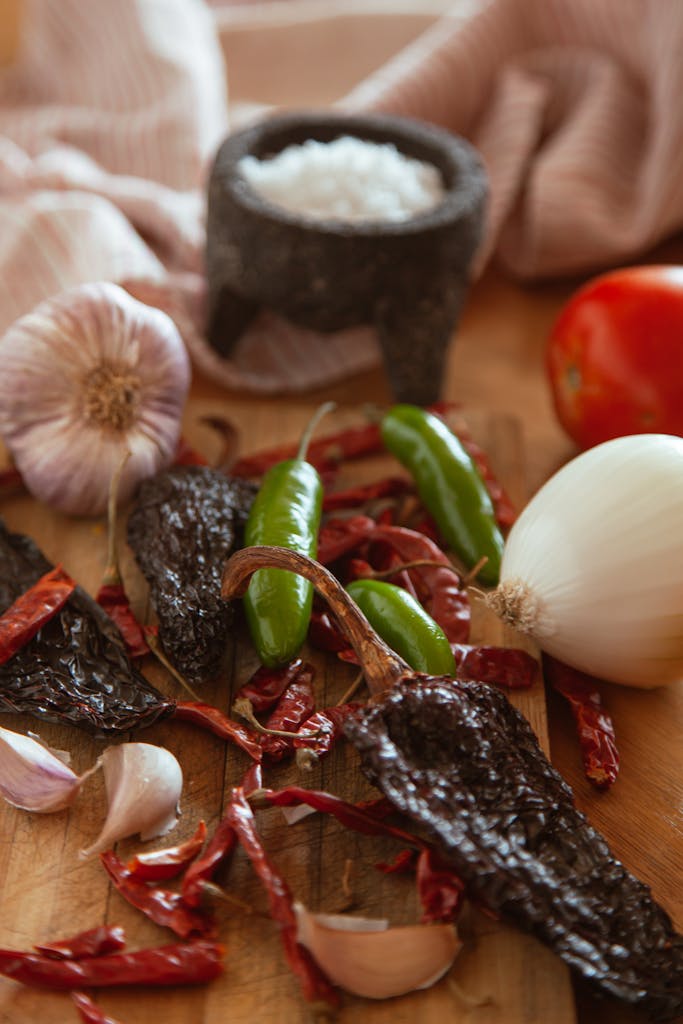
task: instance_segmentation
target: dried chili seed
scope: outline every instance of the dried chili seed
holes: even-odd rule
[[[159,636],[162,646],[176,668],[192,683],[207,681],[220,673],[227,646],[233,611],[220,597],[222,566],[236,544],[255,493],[254,487],[246,482],[228,479],[220,472],[200,465],[171,469],[145,481],[140,488],[128,522],[128,541],[150,586],[150,596],[159,621]]]
[[[165,699],[131,664],[119,631],[105,612],[87,593],[77,586],[64,605],[8,663],[0,666],[0,711],[29,714],[55,721],[65,722],[97,732],[114,733],[141,727],[173,714],[176,704]],[[9,532],[0,522],[0,608],[5,609],[52,567],[30,538]]]

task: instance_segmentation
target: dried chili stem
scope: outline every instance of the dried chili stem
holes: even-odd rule
[[[462,579],[462,584],[463,588],[469,586],[479,573],[488,560],[488,556],[483,555]]]
[[[112,477],[109,490],[107,519],[108,525],[108,538],[107,563],[102,581],[103,586],[114,586],[122,584],[118,556],[118,548],[116,532],[117,528],[117,517],[118,495],[121,476],[128,460],[132,454],[130,450],[125,450],[119,464]]]
[[[285,730],[271,729],[264,726],[259,722],[255,715],[251,701],[245,698],[239,698],[234,702],[232,710],[236,714],[247,721],[259,734],[291,739],[299,738],[312,739],[318,739],[323,732],[319,729],[314,732],[304,734]]]
[[[360,671],[351,684],[342,696],[337,702],[335,706],[339,707],[349,702],[351,697],[357,692],[364,679],[364,672]]]
[[[200,702],[200,698],[180,672],[174,667],[163,651],[158,638],[155,633],[150,630],[146,630],[145,633],[147,642],[151,652],[173,677],[186,691],[195,701]]]

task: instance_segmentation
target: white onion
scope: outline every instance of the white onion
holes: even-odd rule
[[[170,464],[179,439],[182,413],[190,381],[190,365],[184,344],[172,320],[162,311],[143,304],[115,284],[104,282],[80,285],[43,302],[12,325],[0,340],[0,431],[30,492],[38,499],[70,515],[98,515],[106,509],[110,482],[126,451],[131,453],[122,475],[119,494],[121,503],[130,497],[139,481]]]
[[[510,531],[503,554],[499,586],[486,601],[504,619],[536,639],[542,649],[563,662],[599,678],[631,686],[656,687],[683,679],[683,438],[657,433],[616,438],[580,454],[551,477],[530,501]]]

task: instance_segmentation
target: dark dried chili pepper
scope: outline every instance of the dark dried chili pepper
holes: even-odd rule
[[[0,616],[0,664],[4,664],[39,632],[42,626],[51,620],[63,607],[76,586],[75,581],[58,565],[44,574],[39,580],[18,596],[14,602]]]
[[[61,990],[80,989],[84,987],[103,987],[136,985],[159,986],[192,985],[212,981],[222,973],[224,948],[219,944],[203,940],[197,940],[187,943],[178,943],[130,952],[122,952],[81,960],[58,960],[38,954],[4,949],[0,950],[0,974],[30,986]]]
[[[97,1004],[85,992],[73,991],[71,997],[79,1013],[80,1018],[83,1024],[120,1024],[115,1018],[105,1014]]]
[[[236,722],[218,708],[201,702],[185,701],[178,701],[174,708],[174,716],[177,720],[191,722],[211,732],[220,738],[225,739],[237,745],[257,761],[261,759],[262,752],[258,736],[244,725]]]
[[[251,573],[266,565],[299,572],[313,582],[345,628],[363,668],[374,701],[346,722],[345,733],[359,751],[364,772],[394,806],[427,832],[446,861],[459,873],[474,900],[536,936],[596,988],[665,1021],[683,1012],[683,936],[677,933],[667,912],[653,900],[649,888],[630,874],[611,852],[606,842],[576,807],[573,792],[546,758],[528,722],[497,687],[470,681],[430,678],[415,672],[383,643],[331,573],[311,560],[290,551],[254,548],[234,554],[226,567],[222,591],[226,598],[240,593]]]
[[[33,947],[37,952],[56,959],[83,959],[89,957],[97,957],[123,949],[126,943],[124,929],[120,926],[102,925],[79,933],[71,937],[49,943],[37,944]]]
[[[537,660],[523,649],[483,645],[451,644],[456,664],[456,676],[460,679],[469,679],[481,682],[497,684],[512,689],[530,688],[539,677],[540,668]]]
[[[298,673],[296,679],[287,687],[276,706],[264,723],[265,728],[293,733],[297,732],[302,723],[312,715],[315,709],[315,698],[312,684],[314,669],[309,665],[304,665]],[[264,755],[271,761],[278,761],[293,750],[293,741],[280,736],[262,735],[261,744]]]
[[[297,942],[297,927],[292,895],[285,879],[267,856],[258,834],[252,810],[240,787],[233,791],[226,817],[234,829],[237,837],[268,897],[270,915],[278,925],[286,958],[301,987],[304,998],[310,1003],[323,1003],[329,1008],[338,1006],[338,997],[328,980],[306,949]]]
[[[596,679],[545,654],[542,659],[545,678],[550,682],[551,686],[569,702],[576,726],[586,776],[593,785],[602,790],[609,788],[616,780],[619,770],[619,758],[613,722],[603,706]]]
[[[206,828],[205,821],[201,820],[194,834],[183,843],[170,847],[138,854],[126,863],[126,867],[132,878],[146,882],[167,880],[175,877],[183,873],[200,852],[206,837]]]
[[[277,703],[289,684],[297,678],[303,666],[302,658],[296,658],[280,668],[272,668],[265,666],[260,666],[243,686],[237,691],[236,698],[249,700],[255,713],[259,714],[269,710]]]
[[[101,607],[78,585],[65,604],[9,662],[0,666],[0,711],[29,714],[79,726],[100,733],[122,732],[148,725],[173,714],[176,705],[163,697],[131,664],[119,631]],[[10,533],[0,522],[0,608],[4,609],[53,567],[27,536]]]
[[[158,925],[170,928],[181,938],[186,939],[196,936],[210,937],[216,928],[212,916],[187,905],[181,894],[149,885],[135,877],[132,873],[113,851],[108,851],[100,855],[100,859],[116,888],[126,901],[138,909]]]
[[[667,913],[651,899],[649,889],[626,871],[575,805],[572,791],[547,761],[529,725],[497,688],[472,682],[407,677],[378,703],[346,723],[346,733],[360,752],[365,772],[395,806],[429,831],[444,857],[462,877],[472,898],[541,939],[597,987],[664,1020],[683,1010],[683,938],[675,933]]]
[[[224,562],[236,544],[255,493],[253,486],[243,481],[232,480],[215,470],[200,465],[171,469],[142,482],[128,521],[128,540],[141,570],[150,585],[150,597],[159,621],[159,639],[170,660],[191,684],[206,681],[219,675],[228,649],[232,610],[220,597],[220,578]]]

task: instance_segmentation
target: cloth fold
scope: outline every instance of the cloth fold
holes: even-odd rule
[[[430,120],[470,139],[482,153],[492,185],[487,227],[476,270],[495,258],[510,274],[528,280],[595,271],[635,259],[683,226],[683,5],[667,0],[458,0],[439,18],[436,4],[421,16],[404,4],[344,8],[341,0],[307,6],[303,22],[301,0],[276,0],[256,5],[181,0],[22,0],[20,48],[12,63],[0,69],[0,331],[47,296],[84,280],[111,279],[174,316],[197,366],[228,388],[265,392],[304,391],[376,365],[381,355],[371,332],[361,328],[326,336],[295,329],[266,310],[244,335],[230,361],[218,357],[203,340],[205,285],[203,270],[205,186],[214,151],[242,113],[252,118],[303,94],[291,77],[305,37],[307,65],[302,74],[313,107],[332,102],[346,110],[382,110]],[[240,55],[259,51],[258,96],[240,90]],[[330,61],[338,62],[336,80],[355,86],[334,97],[315,83],[329,80]],[[390,26],[399,51],[387,60],[386,35],[377,32],[378,19]],[[362,40],[362,51],[334,45],[342,18],[347,39]],[[363,33],[363,19],[370,19],[377,38],[377,68],[371,72],[373,39]]]

